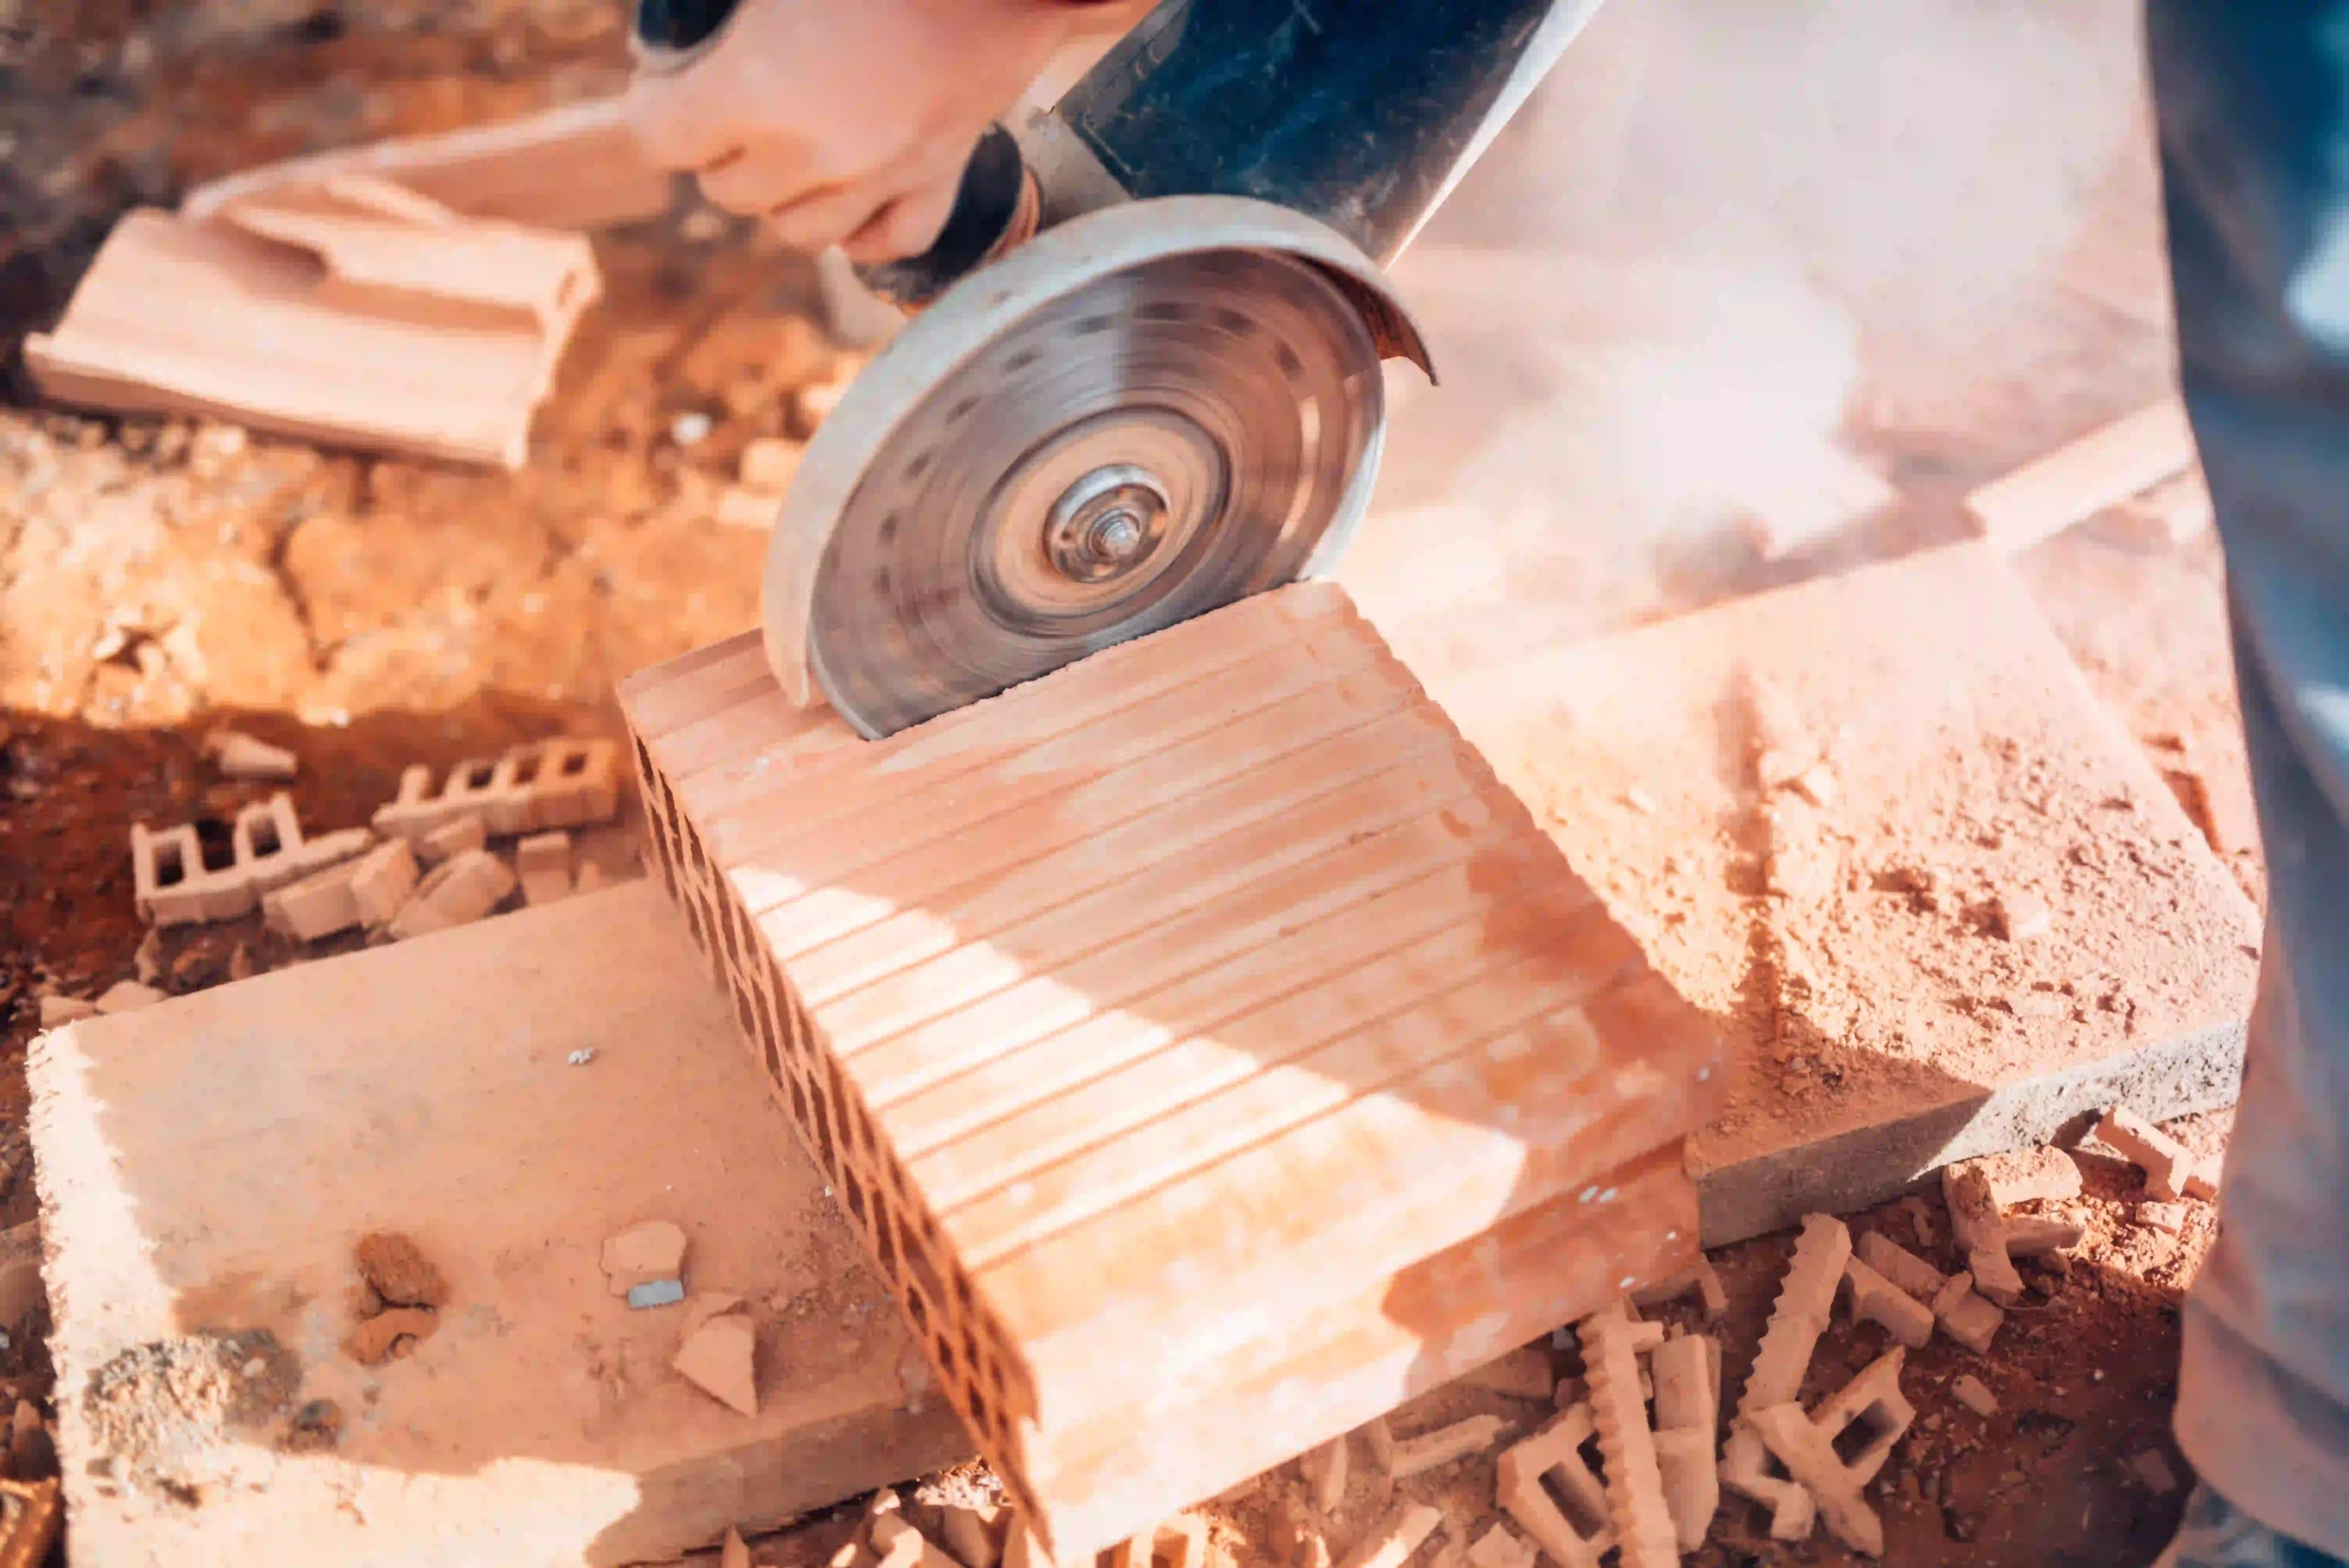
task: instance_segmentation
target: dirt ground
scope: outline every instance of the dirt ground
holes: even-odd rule
[[[663,222],[598,239],[608,298],[587,317],[518,476],[316,450],[223,428],[62,415],[33,400],[16,350],[53,318],[111,221],[131,205],[171,202],[191,183],[281,155],[370,138],[449,128],[611,89],[626,72],[619,6],[596,0],[408,0],[407,4],[175,6],[114,0],[0,29],[0,1227],[36,1218],[21,1067],[43,989],[88,996],[137,972],[143,929],[131,909],[127,825],[195,820],[210,840],[264,786],[223,784],[199,753],[204,732],[224,721],[297,750],[304,770],[292,790],[306,830],[352,826],[394,793],[403,766],[483,755],[527,736],[615,729],[610,688],[627,672],[754,625],[766,533],[717,520],[744,444],[792,430],[789,393],[851,367],[812,325],[809,266],[690,205]],[[2032,1291],[1986,1359],[1938,1340],[1910,1358],[1907,1385],[1922,1415],[1877,1487],[1895,1564],[2086,1564],[2149,1560],[2174,1524],[2183,1493],[2155,1494],[2128,1462],[2151,1449],[2186,1473],[2166,1435],[2181,1296],[2213,1234],[2199,1205],[2179,1235],[2137,1223],[2138,1176],[2118,1162],[2085,1154],[2087,1240],[2059,1265],[2027,1270]],[[2206,532],[2179,543],[2145,517],[2118,514],[2032,553],[2021,569],[2094,683],[2183,793],[2204,781],[2212,840],[2255,898],[2262,885],[2232,706],[2216,550]],[[1964,488],[2134,397],[2161,354],[2139,323],[2088,316],[2067,363],[2122,367],[2114,380],[2068,373],[2059,395],[1990,400],[1980,436],[1857,423],[1908,501],[1865,545],[1887,550],[1945,534]],[[147,956],[173,992],[351,945],[355,934],[298,952],[250,920],[168,933]],[[1219,1550],[1247,1567],[1292,1561],[1303,1493],[1290,1472],[1211,1507]],[[1790,1241],[1777,1236],[1724,1250],[1726,1375],[1733,1390],[1748,1363]],[[1730,1500],[1697,1564],[1842,1562],[1829,1541],[1775,1546],[1750,1505]],[[1489,1458],[1415,1479],[1404,1490],[1446,1507],[1451,1554],[1494,1518]],[[1396,1415],[1401,1433],[1482,1409],[1529,1428],[1541,1412],[1502,1396],[1453,1388]],[[1879,1329],[1836,1329],[1824,1343],[1805,1397],[1831,1390],[1882,1349]],[[762,1562],[813,1565],[846,1535],[845,1510],[757,1545]],[[44,1346],[29,1333],[0,1349],[0,1396],[52,1396]],[[1339,1554],[1390,1507],[1393,1485],[1364,1473],[1331,1524]],[[1973,1370],[2001,1401],[1987,1420],[1954,1402],[1949,1382]],[[1851,1219],[1918,1244],[1918,1216],[1897,1206]],[[1938,1197],[1926,1197],[1927,1255],[1955,1267]],[[2203,1149],[2223,1141],[2223,1116],[2179,1129]],[[985,1491],[985,1477],[962,1475],[927,1495]],[[1708,577],[1698,597],[1751,587]]]

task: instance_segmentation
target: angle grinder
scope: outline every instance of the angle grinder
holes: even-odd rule
[[[989,130],[967,164],[952,217],[927,255],[859,271],[869,286],[912,316],[852,384],[806,450],[773,538],[763,588],[764,644],[777,681],[796,702],[828,701],[859,733],[877,739],[1029,681],[1088,654],[1333,566],[1370,499],[1385,429],[1382,361],[1400,357],[1434,374],[1423,340],[1382,273],[1595,10],[1598,0],[1165,0],[1052,108]],[[671,42],[645,19],[679,7],[649,0],[639,13],[640,51],[657,70]]]

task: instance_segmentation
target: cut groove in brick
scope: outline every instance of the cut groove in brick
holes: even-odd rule
[[[1050,1549],[1072,1560],[1315,1445],[1693,1256],[1692,1195],[1674,1151],[1712,1098],[1714,1041],[1333,586],[1307,584],[1197,618],[878,743],[779,705],[754,638],[704,651],[624,685],[651,858],[732,1006],[750,1051],[915,1324],[939,1378]],[[414,817],[436,806],[420,779],[400,803]],[[1162,1351],[1138,1365],[1127,1353],[1138,1334]]]

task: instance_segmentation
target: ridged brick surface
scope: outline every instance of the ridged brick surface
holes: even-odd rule
[[[1189,622],[881,742],[862,741],[829,712],[790,707],[749,637],[650,670],[624,685],[655,858],[786,1108],[900,1295],[947,1392],[1063,1556],[1092,1550],[1375,1416],[1399,1400],[1688,1262],[1694,1210],[1677,1145],[1709,1104],[1715,1041],[1335,586],[1305,584]]]

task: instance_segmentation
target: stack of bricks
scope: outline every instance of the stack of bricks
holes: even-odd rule
[[[1106,1547],[1631,1290],[1689,1267],[1698,1233],[1681,1141],[1711,1110],[1719,1044],[1335,587],[1305,584],[1186,623],[881,742],[863,742],[831,713],[793,707],[747,636],[643,673],[624,685],[653,857],[782,1104],[896,1293],[944,1387],[1052,1553],[1065,1562]]]

